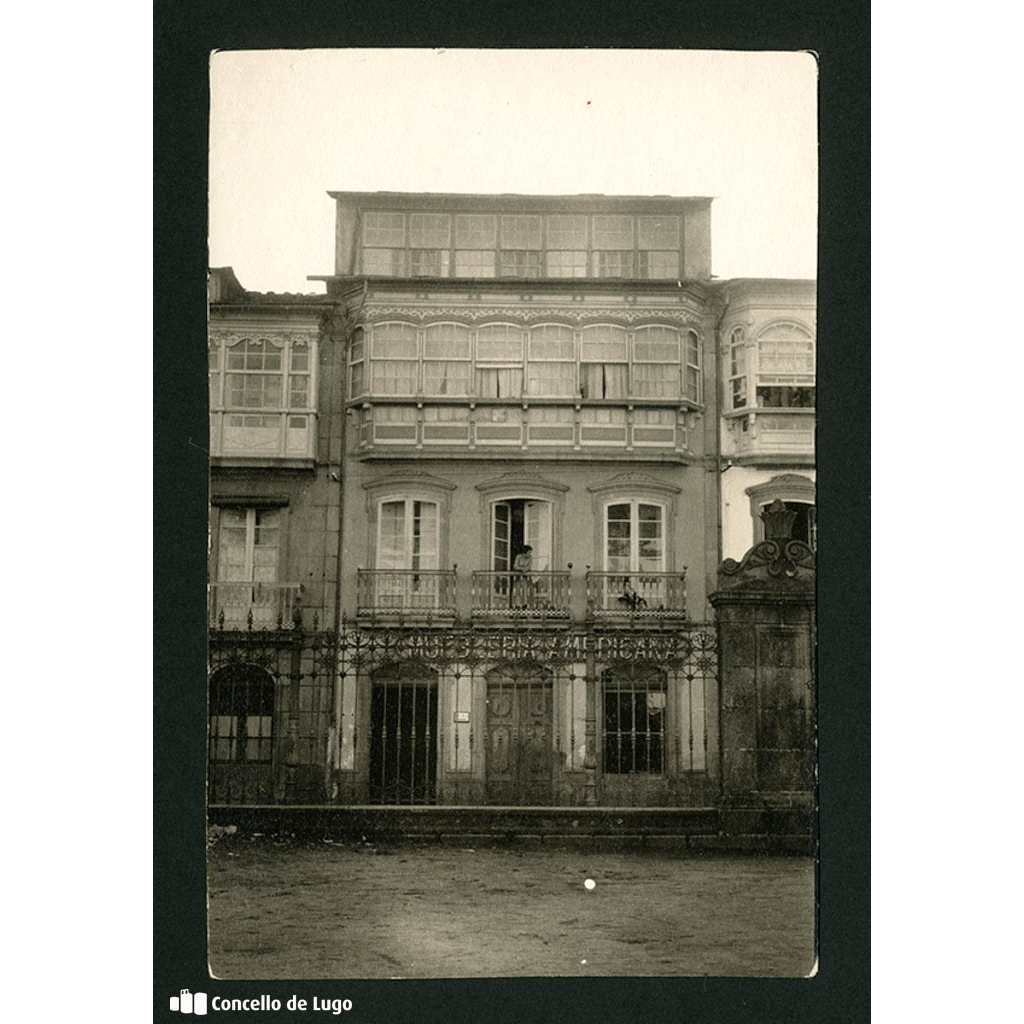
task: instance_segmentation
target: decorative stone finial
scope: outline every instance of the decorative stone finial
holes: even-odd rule
[[[765,540],[785,541],[790,539],[793,525],[798,513],[788,509],[780,499],[777,498],[761,512],[760,517],[764,524]]]

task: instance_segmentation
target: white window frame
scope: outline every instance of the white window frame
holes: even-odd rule
[[[285,515],[282,508],[251,507],[240,505],[236,506],[222,506],[218,520],[217,563],[217,582],[221,584],[253,585],[264,584],[274,585],[280,582],[284,548]],[[225,513],[239,513],[246,512],[246,525],[244,559],[244,568],[245,578],[238,580],[225,579],[224,544],[225,530],[230,528],[225,524]],[[266,580],[256,580],[256,517],[260,514],[272,514],[276,516],[277,545],[275,545],[274,578]]]
[[[376,571],[386,572],[417,571],[432,572],[441,568],[441,533],[442,503],[435,497],[404,494],[387,494],[376,499],[376,519],[374,565]],[[383,546],[382,547],[383,505],[402,502],[404,507],[403,516],[404,546],[401,566],[385,566],[381,565]],[[435,506],[434,546],[436,566],[414,565],[414,512],[416,503]]]
[[[646,324],[633,329],[631,346],[633,370],[630,374],[631,393],[634,397],[673,401],[677,401],[682,392],[681,382],[683,333],[675,325],[661,324]],[[640,377],[635,371],[637,366],[651,366],[672,367],[674,380],[669,381],[669,394],[665,395],[642,394]],[[652,331],[670,332],[674,335],[675,355],[669,359],[642,357],[638,354],[639,344],[644,341],[643,334]]]
[[[479,370],[518,369],[520,374],[520,389],[518,395],[500,396],[518,400],[525,395],[527,386],[525,358],[527,347],[528,329],[521,325],[503,322],[483,324],[476,330],[474,339],[473,392],[480,401],[493,400],[495,396],[484,396],[479,386]],[[480,351],[481,337],[486,338],[491,331],[500,327],[508,333],[515,332],[519,337],[519,357],[481,356]]]
[[[564,324],[549,323],[531,325],[526,336],[525,352],[526,360],[525,393],[531,397],[572,399],[578,395],[579,365],[578,347],[576,343],[576,332]],[[532,364],[550,364],[569,365],[571,369],[569,374],[570,380],[568,393],[544,394],[533,386]],[[544,340],[543,335],[551,330],[567,335],[562,339],[569,342],[571,353],[568,357],[533,356],[532,352],[535,333],[538,341]]]
[[[814,333],[798,321],[788,319],[774,321],[762,327],[757,333],[752,349],[753,363],[753,388],[748,382],[748,409],[761,409],[772,412],[784,412],[791,409],[805,409],[812,410],[815,406],[761,406],[757,391],[764,387],[785,387],[811,389],[816,389],[816,339]],[[790,342],[807,346],[809,351],[811,370],[802,372],[767,373],[762,365],[765,359],[763,347],[778,342]],[[792,338],[775,338],[767,336],[781,330],[787,330],[797,336]]]
[[[668,572],[668,506],[665,502],[645,497],[618,497],[605,499],[602,504],[602,564],[605,572],[628,574],[641,574],[645,572]],[[630,504],[630,568],[621,570],[609,566],[608,535],[609,511],[612,506]],[[655,507],[660,510],[661,536],[661,545],[660,568],[643,570],[639,566],[639,522],[639,505]]]
[[[354,400],[366,395],[369,389],[368,370],[369,359],[367,349],[369,343],[364,329],[360,327],[353,332],[353,336],[349,351],[349,399]],[[362,378],[362,385],[357,391],[354,380],[354,369],[359,366]],[[357,352],[359,357],[355,358]]]
[[[469,398],[474,392],[474,376],[472,360],[473,348],[472,332],[468,326],[455,322],[444,321],[429,324],[424,327],[422,332],[423,336],[420,352],[422,366],[420,379],[423,394],[432,397],[446,397]],[[462,364],[465,368],[465,391],[454,391],[428,390],[428,364],[453,363]],[[453,329],[456,334],[461,336],[465,344],[465,356],[445,357],[431,355],[428,350],[434,334],[438,333],[440,329]]]
[[[732,410],[745,410],[750,403],[748,368],[748,355],[745,331],[742,326],[736,326],[731,331],[729,337],[727,378],[728,384],[729,403]]]
[[[317,412],[317,387],[318,345],[314,335],[295,339],[288,337],[276,338],[269,332],[251,331],[230,339],[222,339],[212,334],[209,347],[211,364],[216,351],[217,367],[211,366],[211,412],[225,412],[248,415],[292,413],[311,416]],[[232,403],[227,379],[229,375],[277,377],[280,383],[280,401],[276,404],[249,405]],[[251,342],[260,342],[272,346],[280,355],[280,370],[253,370],[242,368],[229,368],[229,353],[241,346],[244,361],[244,346]],[[304,406],[291,405],[292,377],[305,376],[307,380],[307,402]],[[306,347],[308,351],[308,367],[298,372],[292,368],[292,352],[299,347]]]
[[[377,396],[394,397],[415,397],[420,389],[421,355],[420,333],[414,324],[403,321],[382,321],[372,325],[369,334],[369,365],[370,369],[368,387],[370,393]],[[393,362],[413,362],[412,387],[411,391],[386,391],[378,389],[376,385],[375,364]],[[386,327],[401,327],[412,334],[414,340],[414,352],[413,356],[399,355],[377,354],[377,345],[383,341],[378,335],[378,330]]]
[[[591,324],[581,329],[578,355],[579,371],[579,387],[583,388],[585,384],[584,366],[593,365],[624,365],[626,369],[625,387],[622,396],[606,397],[602,395],[593,395],[588,392],[585,398],[613,402],[626,402],[630,395],[630,331],[618,324]],[[616,338],[621,338],[623,355],[614,357],[589,358],[585,357],[585,348],[589,335],[602,330],[610,330]]]

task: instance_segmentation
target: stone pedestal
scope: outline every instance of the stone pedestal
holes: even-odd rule
[[[721,714],[721,824],[725,835],[759,837],[783,849],[810,842],[814,832],[815,766],[814,615],[815,581],[815,555],[805,543],[774,537],[751,548],[740,563],[728,559],[719,569],[718,589],[710,598],[719,622]]]

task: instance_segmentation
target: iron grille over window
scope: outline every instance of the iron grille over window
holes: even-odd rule
[[[430,804],[436,800],[437,745],[437,683],[434,677],[416,677],[385,670],[374,678],[371,703],[370,802],[384,804]]]
[[[602,675],[604,708],[604,772],[611,774],[660,774],[664,772],[666,689],[665,677],[661,672],[637,673],[629,671],[608,670]]]
[[[273,680],[262,670],[245,666],[224,669],[213,676],[210,685],[210,758],[214,761],[243,762],[268,762],[272,760],[274,690]]]

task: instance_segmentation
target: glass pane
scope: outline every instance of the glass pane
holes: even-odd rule
[[[663,327],[648,327],[638,329],[635,334],[634,356],[636,360],[650,362],[679,362],[679,335],[677,331],[671,328]]]
[[[633,369],[633,394],[639,397],[669,398],[678,397],[679,385],[679,375],[678,364],[635,363]]]
[[[633,245],[633,218],[628,215],[595,215],[593,219],[593,249],[631,249]]]
[[[400,276],[404,274],[405,268],[405,253],[403,249],[370,248],[364,248],[362,255],[362,272],[367,275],[390,276]]]
[[[678,252],[642,251],[639,254],[639,277],[646,279],[676,279],[679,275],[679,257]]]
[[[656,215],[652,216],[639,216],[638,221],[638,240],[639,248],[643,249],[670,250],[679,248],[679,217],[670,215]]]
[[[441,361],[425,361],[424,366],[424,395],[469,395],[470,367],[469,362]]]
[[[633,254],[631,250],[595,251],[597,277],[632,277],[633,268]]]
[[[350,397],[356,397],[362,394],[364,390],[364,374],[363,363],[352,365],[351,374],[351,380]]]
[[[495,215],[469,214],[458,214],[456,218],[456,246],[465,249],[493,249],[496,244],[496,231],[497,219]]]
[[[529,391],[531,395],[553,397],[572,397],[575,393],[575,363],[539,362],[530,362],[529,367]]]
[[[468,328],[453,324],[439,324],[428,327],[425,332],[424,345],[424,357],[430,359],[470,359],[470,334]]]
[[[397,323],[377,324],[373,328],[371,352],[374,358],[415,359],[417,355],[417,340],[415,328],[410,325]]]
[[[410,214],[410,246],[428,249],[444,249],[450,247],[450,214],[431,214]]]
[[[396,569],[405,567],[405,501],[392,501],[381,503],[380,511],[379,541],[377,555],[377,567],[383,569],[391,568]]]
[[[501,325],[482,327],[478,333],[477,348],[477,359],[481,362],[514,362],[521,363],[523,358],[523,332],[515,327]]]
[[[462,277],[484,277],[491,278],[495,276],[495,252],[491,250],[456,250],[456,275]]]
[[[501,253],[501,275],[509,277],[529,277],[534,278],[540,276],[540,251],[520,250],[506,250]]]
[[[627,333],[624,328],[610,326],[597,326],[584,329],[581,338],[581,362],[627,362]]]
[[[501,244],[504,249],[526,250],[531,249],[541,249],[541,216],[529,215],[508,215],[501,217]]]
[[[437,532],[438,516],[437,504],[417,501],[413,503],[413,569],[436,569],[438,565]]]
[[[416,361],[382,360],[374,360],[371,364],[371,386],[373,391],[380,394],[411,395],[415,393],[415,388],[417,365]]]
[[[585,215],[551,215],[546,218],[546,244],[549,249],[560,250],[585,250],[587,246],[587,221]]]
[[[449,251],[440,249],[414,249],[411,253],[411,267],[410,272],[412,276],[447,277],[449,268]]]
[[[377,212],[365,212],[363,222],[363,242],[365,246],[378,247],[401,247],[405,245],[405,215],[401,213]]]
[[[308,395],[308,377],[304,375],[293,375],[290,379],[290,406],[294,408],[303,408],[307,407]]]
[[[574,356],[574,349],[573,336],[570,328],[552,325],[535,327],[531,329],[529,337],[529,358],[534,359],[573,360]]]
[[[585,250],[572,250],[568,251],[548,252],[546,256],[546,267],[548,276],[557,277],[581,278],[587,276],[587,254]]]

